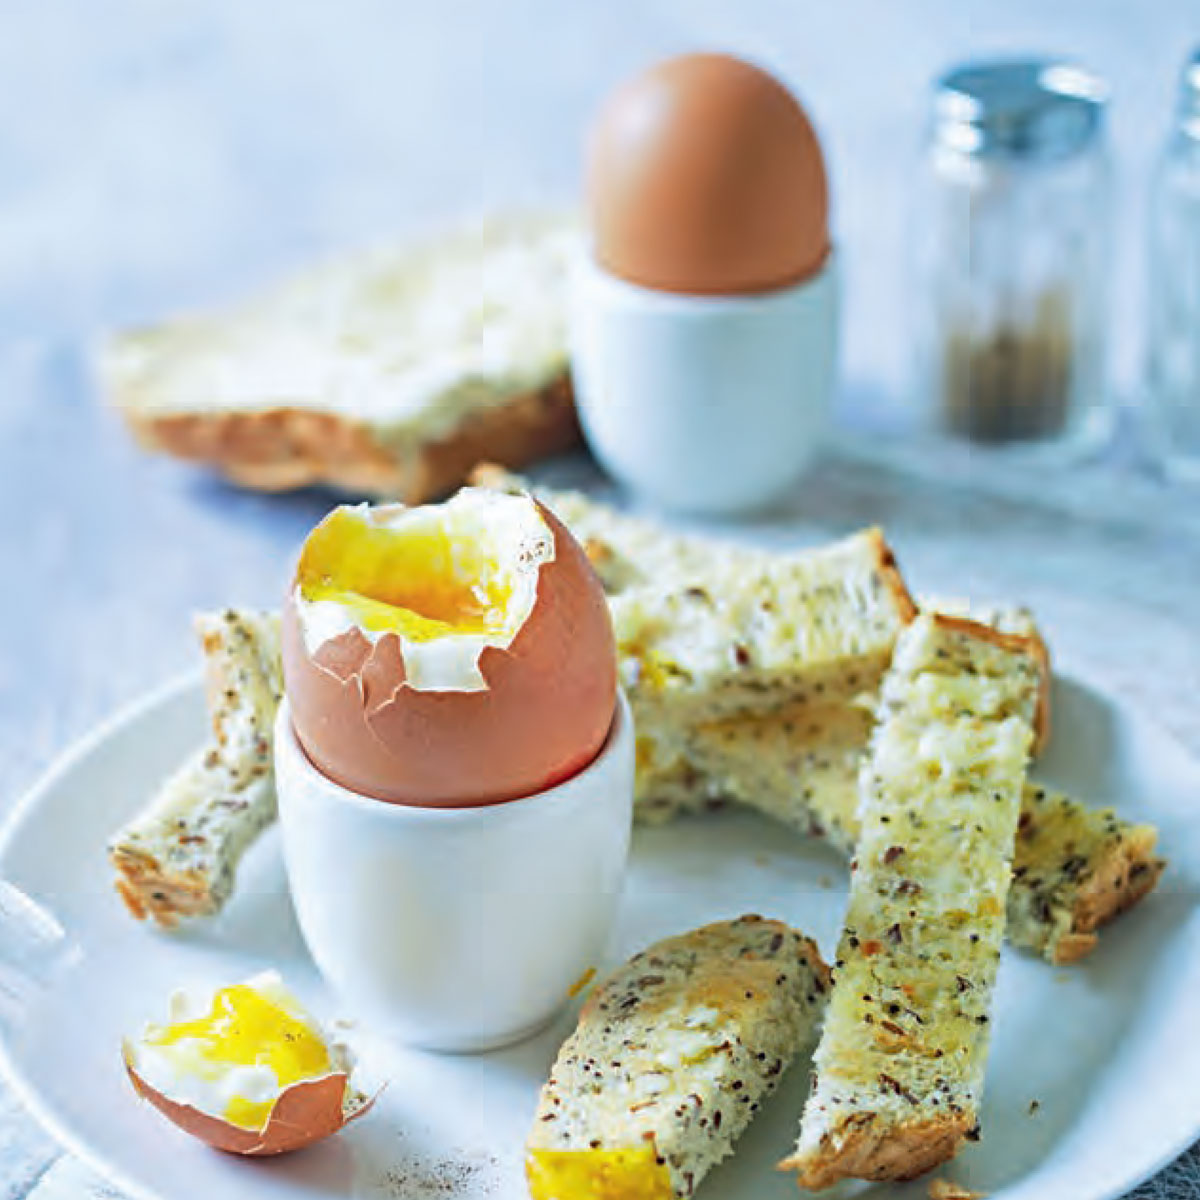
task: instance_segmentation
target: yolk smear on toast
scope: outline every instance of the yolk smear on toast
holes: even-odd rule
[[[648,1142],[644,1147],[629,1149],[565,1150],[530,1150],[526,1160],[526,1173],[532,1200],[672,1200],[674,1194],[668,1169],[658,1159],[654,1145]]]

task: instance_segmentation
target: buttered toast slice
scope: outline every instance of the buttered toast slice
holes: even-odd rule
[[[161,926],[172,927],[182,918],[216,914],[232,893],[240,860],[262,831],[274,821],[277,811],[273,758],[273,727],[282,692],[278,615],[232,609],[197,616],[195,624],[206,659],[208,709],[212,725],[212,738],[163,784],[147,806],[109,840],[109,858],[117,872],[116,888],[136,918],[152,917]]]
[[[844,1178],[902,1181],[949,1160],[976,1129],[988,1043],[991,997],[1000,953],[1022,791],[1033,742],[1039,669],[1028,642],[961,619],[924,615],[904,631],[880,696],[878,718],[860,776],[858,837],[849,903],[839,947],[836,974],[796,1150],[781,1166],[796,1171],[800,1185],[818,1190]]]
[[[241,305],[114,337],[103,350],[99,367],[105,391],[145,447],[212,466],[242,485],[272,491],[319,484],[416,503],[452,489],[484,457],[518,466],[564,449],[579,438],[568,379],[565,325],[567,263],[579,233],[568,219],[516,213],[465,226],[421,242],[354,255],[319,266]]]
[[[829,974],[813,942],[779,922],[748,915],[661,941],[633,958],[590,993],[575,1030],[562,1047],[543,1090],[527,1145],[527,1173],[532,1200],[668,1200],[692,1196],[706,1173],[724,1157],[796,1055],[811,1043],[825,1002]]]

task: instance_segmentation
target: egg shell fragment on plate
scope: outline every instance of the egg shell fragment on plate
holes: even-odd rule
[[[348,1046],[331,1036],[286,987],[276,971],[265,971],[243,982],[204,993],[180,990],[170,997],[167,1023],[148,1023],[139,1037],[122,1040],[122,1056],[135,1092],[181,1129],[215,1148],[234,1154],[257,1156],[284,1153],[318,1142],[369,1110],[375,1099],[353,1083],[356,1059]]]
[[[351,1089],[346,1072],[337,1072],[317,1079],[300,1081],[283,1089],[272,1107],[265,1126],[260,1130],[245,1129],[189,1105],[173,1101],[142,1079],[132,1064],[127,1045],[125,1055],[126,1068],[136,1091],[176,1126],[218,1150],[246,1156],[270,1156],[300,1149],[324,1139],[367,1112],[376,1099]]]

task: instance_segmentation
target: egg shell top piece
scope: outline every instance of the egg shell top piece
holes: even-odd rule
[[[298,589],[293,589],[284,608],[282,636],[286,688],[297,739],[316,767],[334,781],[359,794],[391,802],[429,807],[467,807],[507,801],[540,792],[569,778],[591,762],[609,734],[616,703],[616,655],[611,620],[601,585],[582,548],[556,517],[530,497],[522,496],[552,537],[553,557],[536,564],[536,590],[527,616],[508,644],[476,648],[478,686],[439,688],[410,679],[412,669],[431,644],[407,646],[395,631],[372,635],[352,625],[314,647],[310,628],[307,642]],[[452,652],[455,635],[442,640]],[[482,492],[489,505],[497,494]]]
[[[595,257],[603,268],[626,281],[652,289],[687,294],[752,294],[799,283],[820,270],[829,254],[827,178],[821,148],[808,117],[791,93],[770,74],[740,59],[720,54],[694,54],[667,60],[628,82],[611,96],[594,125],[588,147],[587,196]]]

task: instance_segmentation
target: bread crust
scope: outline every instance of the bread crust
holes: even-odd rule
[[[117,873],[114,886],[131,915],[138,920],[152,919],[162,928],[173,929],[181,919],[211,915],[216,911],[208,880],[198,871],[170,871],[152,853],[129,846],[119,845],[110,850],[110,860]]]
[[[1028,626],[1020,631],[1004,628],[1004,622],[1014,620],[1014,616],[1000,612],[983,617],[974,611],[947,611],[935,600],[925,605],[926,610],[951,620],[966,620],[991,626],[1008,635],[1024,637],[1029,641],[1029,650],[1038,663],[1041,677],[1035,721],[1035,755],[1040,755],[1048,745],[1052,731],[1051,703],[1052,667],[1049,648],[1040,630],[1027,610],[1017,609],[1015,617],[1027,616],[1027,621],[1022,623]]]
[[[877,1181],[908,1181],[952,1158],[975,1127],[965,1114],[956,1116],[951,1114],[902,1126],[887,1125],[873,1114],[864,1113],[855,1117],[821,1142],[819,1158],[809,1156],[788,1158],[777,1164],[780,1171],[795,1171],[799,1186],[812,1190],[822,1189],[847,1178]]]
[[[1029,635],[1030,651],[1038,662],[1041,678],[1034,722],[1035,730],[1034,757],[1040,756],[1048,746],[1052,733],[1053,727],[1051,701],[1051,691],[1053,676],[1049,647],[1037,627]]]
[[[131,397],[118,398],[118,407],[140,443],[148,449],[212,467],[239,486],[276,493],[319,484],[350,493],[392,498],[415,504],[443,495],[463,483],[475,466],[485,460],[515,468],[575,447],[581,439],[569,376],[563,372],[541,388],[467,415],[451,433],[403,454],[389,448],[368,424],[339,415],[282,405],[254,411],[176,412],[147,410]]]
[[[1028,635],[1002,632],[994,627],[965,617],[934,612],[927,615],[935,626],[949,633],[965,635],[991,644],[1003,650],[1028,654],[1037,661],[1040,669],[1041,663],[1035,649],[1035,639]]]
[[[919,610],[901,574],[897,560],[881,528],[876,526],[867,531],[875,552],[881,579],[895,599],[898,611],[902,624],[907,625],[915,618]]]

